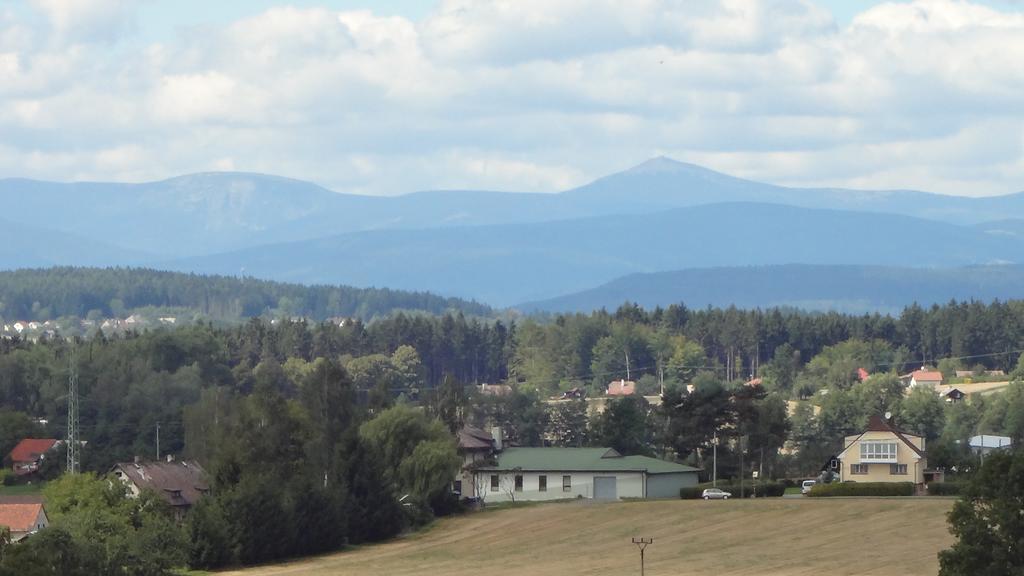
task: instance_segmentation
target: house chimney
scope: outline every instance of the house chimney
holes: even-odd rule
[[[140,462],[140,457],[136,455],[136,456],[133,457],[133,463],[135,464],[139,464]]]
[[[496,426],[491,428],[491,433],[494,440],[494,447],[497,452],[503,450],[503,432],[501,427]]]
[[[170,463],[174,461],[174,457],[173,454],[167,454],[166,456],[166,460],[169,464]]]

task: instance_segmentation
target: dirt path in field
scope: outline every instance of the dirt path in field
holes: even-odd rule
[[[646,552],[646,576],[747,575],[753,576],[854,575],[933,576],[938,572],[937,552],[952,543],[944,517],[953,500],[921,498],[893,499],[774,499],[739,501],[656,501],[597,504],[590,502],[562,503],[474,514],[443,520],[426,532],[396,541],[292,563],[226,573],[241,576],[307,575],[471,576],[605,576],[639,574],[639,554],[630,541],[633,536],[656,539]]]

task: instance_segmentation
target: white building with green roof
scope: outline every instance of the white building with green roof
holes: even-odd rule
[[[572,498],[584,498],[612,500],[622,498],[678,498],[680,488],[697,485],[699,469],[646,456],[623,456],[612,448],[508,448],[496,455],[496,464],[479,467],[473,472],[475,493],[486,502],[554,500]]]

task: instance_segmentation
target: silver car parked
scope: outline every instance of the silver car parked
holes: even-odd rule
[[[728,499],[733,495],[729,492],[727,492],[717,488],[711,488],[705,489],[702,493],[702,498],[706,500],[715,499]]]

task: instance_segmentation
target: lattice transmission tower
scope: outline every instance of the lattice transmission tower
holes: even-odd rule
[[[74,474],[80,472],[80,453],[79,420],[78,373],[74,347],[72,346],[70,357],[70,371],[68,387],[67,431],[66,444],[66,452],[67,456],[66,469],[67,473]]]

